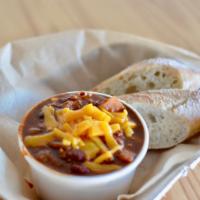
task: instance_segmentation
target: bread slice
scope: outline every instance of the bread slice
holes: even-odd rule
[[[155,59],[151,59],[130,66],[124,70],[96,86],[93,90],[100,92],[106,93],[112,95],[119,95],[148,90],[161,89],[175,88],[182,89],[190,89],[195,90],[200,88],[200,73],[192,71],[185,65],[175,60],[168,59],[164,58],[159,58]]]
[[[165,89],[163,90],[156,90],[137,93],[126,95],[119,96],[119,98],[125,101],[139,111],[144,118],[148,126],[150,134],[150,149],[160,149],[172,147],[184,141],[188,138],[192,136],[200,131],[200,91],[194,91],[174,89]]]

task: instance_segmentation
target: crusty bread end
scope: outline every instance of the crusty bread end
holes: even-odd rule
[[[200,131],[200,91],[195,91],[172,89],[167,89],[165,90],[157,90],[137,93],[126,95],[119,96],[119,98],[125,101],[138,110],[144,118],[148,126],[150,134],[150,149],[158,149],[169,148],[174,146],[184,141],[188,138]]]

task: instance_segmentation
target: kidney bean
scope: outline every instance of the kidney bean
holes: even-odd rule
[[[65,148],[65,147],[62,143],[61,141],[51,141],[53,142],[49,142],[48,144],[51,148],[56,149]]]
[[[80,150],[76,149],[73,149],[72,152],[71,156],[72,160],[83,162],[86,160],[86,156],[84,152]]]
[[[87,93],[83,91],[82,90],[79,94],[81,97],[86,96],[87,96]]]
[[[44,119],[44,114],[41,110],[38,114],[39,119]]]
[[[86,160],[86,156],[84,152],[78,149],[73,149],[67,148],[65,151],[64,157],[63,155],[62,158],[69,162],[69,161],[84,162]]]
[[[70,100],[73,100],[74,101],[78,99],[78,96],[77,95],[73,95],[67,98]]]
[[[72,164],[71,167],[71,172],[74,174],[78,174],[82,175],[85,174],[89,174],[90,172],[90,170],[86,167],[82,165],[76,164]]]

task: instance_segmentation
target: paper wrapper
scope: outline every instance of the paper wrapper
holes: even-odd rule
[[[166,57],[173,58],[180,61],[193,70],[200,71],[200,57],[193,53],[161,43],[126,34],[103,31],[82,30],[78,31],[72,31],[13,42],[6,45],[0,50],[0,196],[4,199],[37,199],[35,192],[24,182],[24,176],[27,180],[29,176],[28,167],[19,152],[17,141],[17,129],[21,118],[27,109],[40,100],[53,94],[74,90],[89,90],[98,83],[125,68],[131,64],[145,59],[157,57]],[[129,199],[147,200],[156,199],[160,199],[178,178],[185,175],[190,167],[196,164],[200,159],[200,138],[197,137],[185,144],[182,144],[169,150],[161,151],[149,151],[145,159],[138,169],[129,194],[121,195],[118,199],[125,197]]]

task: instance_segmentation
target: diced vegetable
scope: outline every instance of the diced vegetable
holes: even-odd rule
[[[118,159],[125,163],[129,163],[133,161],[135,157],[135,153],[125,148],[123,149],[122,150],[118,152],[116,156],[118,157]]]
[[[100,106],[110,112],[120,112],[124,110],[124,106],[116,97],[112,97],[108,99]]]

